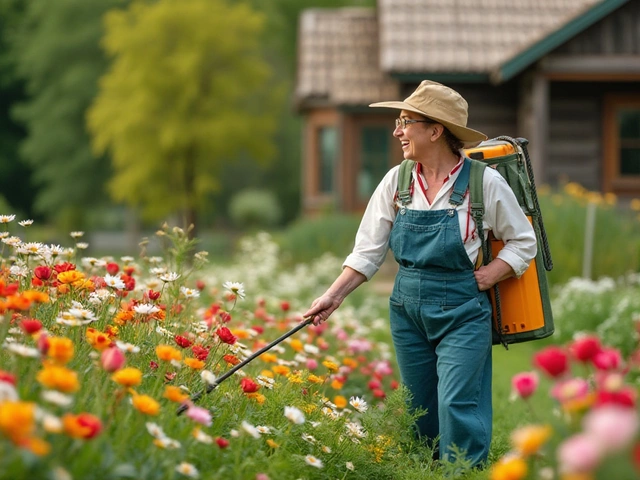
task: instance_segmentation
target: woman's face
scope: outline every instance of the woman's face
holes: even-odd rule
[[[431,122],[425,122],[426,118],[416,113],[408,111],[402,110],[399,117],[400,119],[413,120],[417,120],[419,123],[408,123],[404,129],[400,125],[394,130],[393,135],[400,140],[404,158],[409,159],[418,160],[428,154],[432,147],[431,135],[433,134],[432,127],[435,124]]]

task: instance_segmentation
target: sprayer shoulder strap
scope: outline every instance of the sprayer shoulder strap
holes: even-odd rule
[[[480,238],[483,256],[483,262],[486,266],[491,260],[491,253],[485,240],[483,225],[484,214],[485,210],[484,206],[483,187],[483,177],[486,163],[471,159],[471,165],[469,185],[471,214],[476,224],[476,230]]]
[[[412,172],[416,162],[405,158],[400,165],[398,176],[397,197],[398,202],[403,206],[405,206],[411,202],[411,190]]]

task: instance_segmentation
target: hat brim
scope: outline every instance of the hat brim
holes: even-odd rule
[[[456,138],[463,142],[465,148],[475,147],[481,142],[487,140],[488,137],[484,134],[476,130],[467,127],[452,123],[446,120],[437,117],[416,108],[407,103],[399,101],[387,101],[370,104],[369,107],[377,107],[388,108],[411,111],[417,113],[435,121],[447,127]]]

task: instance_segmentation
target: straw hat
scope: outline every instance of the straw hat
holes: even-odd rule
[[[455,90],[436,82],[424,80],[413,93],[402,102],[398,101],[392,101],[373,103],[368,106],[373,107],[383,107],[411,111],[427,117],[447,127],[453,135],[463,142],[466,148],[472,147],[487,139],[486,135],[478,131],[466,127],[468,116],[468,105],[465,99]]]

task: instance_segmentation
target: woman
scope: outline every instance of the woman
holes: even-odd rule
[[[491,439],[492,417],[491,379],[492,371],[491,305],[486,291],[501,280],[523,274],[536,253],[536,236],[506,181],[493,168],[484,169],[483,186],[485,207],[484,232],[492,230],[495,237],[504,240],[505,246],[488,265],[475,268],[481,246],[470,211],[468,190],[469,162],[460,149],[474,146],[488,137],[467,127],[467,103],[458,92],[436,82],[424,81],[404,102],[383,102],[369,105],[400,110],[393,134],[400,142],[404,157],[417,162],[413,172],[412,197],[409,208],[398,208],[396,195],[399,166],[392,168],[378,185],[370,200],[357,233],[354,250],[345,260],[342,272],[326,292],[314,301],[304,317],[313,316],[315,324],[325,321],[351,291],[376,274],[390,247],[400,266],[390,300],[390,326],[402,380],[412,394],[412,407],[428,411],[417,422],[418,433],[432,442],[439,438],[439,447],[434,456],[454,462],[454,445],[477,467],[486,462]]]

